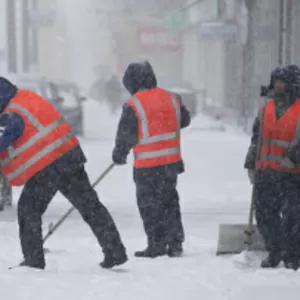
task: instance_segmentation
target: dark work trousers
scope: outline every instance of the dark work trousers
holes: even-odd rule
[[[45,268],[45,262],[43,250],[42,225],[42,216],[45,212],[48,205],[59,190],[79,212],[84,220],[89,226],[97,238],[99,243],[103,250],[104,255],[107,253],[115,253],[115,251],[124,251],[125,249],[121,241],[120,235],[110,214],[103,204],[99,200],[96,192],[92,187],[85,170],[84,165],[78,166],[78,168],[62,174],[57,173],[54,163],[37,174],[28,181],[25,185],[18,203],[18,213],[19,231],[22,250],[24,256],[24,260],[31,266]]]
[[[255,180],[255,209],[258,228],[266,243],[266,247],[269,252],[274,254],[283,253],[283,259],[287,262],[292,262],[298,259],[300,246],[300,200],[299,175],[294,175],[287,173],[275,171],[270,169],[267,169],[262,171],[258,171]]]
[[[174,174],[173,175],[158,171],[151,176],[135,177],[137,202],[139,210],[147,237],[148,241],[148,247],[164,247],[168,245],[174,245],[183,243],[184,239],[184,232],[182,222],[179,200],[179,196],[176,188],[178,175]]]

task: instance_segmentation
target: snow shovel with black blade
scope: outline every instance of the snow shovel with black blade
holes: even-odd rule
[[[254,188],[255,190],[254,183],[252,187],[252,192],[249,211],[248,224],[219,224],[219,235],[218,244],[217,248],[216,255],[237,254],[241,253],[246,250],[253,251],[265,251],[265,243],[262,237],[259,233],[256,225],[253,224],[254,212]],[[261,144],[261,139],[263,132],[263,124],[264,114],[265,110],[264,107],[260,110],[259,117],[260,125],[260,129],[256,154],[255,161],[255,166],[257,171],[257,163],[259,159]]]
[[[47,233],[43,239],[43,244],[45,244],[45,243],[50,237],[58,228],[69,216],[75,209],[75,207],[71,207],[55,224],[51,223],[50,223],[48,228],[49,228]],[[105,170],[97,179],[92,185],[93,188],[95,188],[106,176],[113,168],[114,167],[114,163],[110,164]],[[21,264],[10,267],[9,268],[10,270],[16,268],[20,266],[20,265]],[[44,247],[44,253],[46,253],[50,252],[50,250],[46,248],[46,250]]]

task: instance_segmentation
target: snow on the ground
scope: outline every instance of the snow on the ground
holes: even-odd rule
[[[219,257],[215,256],[219,223],[246,222],[250,195],[251,190],[243,166],[243,160],[250,138],[237,130],[216,123],[203,115],[194,120],[192,127],[183,132],[183,153],[186,165],[186,173],[180,176],[179,184],[186,235],[185,256],[180,258],[137,259],[132,255],[135,250],[145,248],[145,237],[135,202],[135,192],[132,180],[132,171],[131,158],[126,166],[115,168],[111,173],[97,188],[100,198],[112,213],[128,250],[130,261],[124,266],[111,270],[103,270],[97,265],[102,259],[102,255],[92,234],[76,212],[68,219],[49,240],[46,245],[51,251],[47,256],[47,269],[42,271],[20,268],[8,271],[8,267],[19,262],[21,257],[18,238],[18,231],[14,209],[0,214],[0,289],[1,299],[12,300],[52,300],[56,299],[89,300],[101,299],[112,300],[120,299],[137,300],[258,300],[299,299],[300,291],[299,273],[280,268],[276,270],[262,270],[257,267],[262,255],[252,255],[252,266],[244,267],[245,254],[229,257]],[[83,140],[83,145],[89,159],[87,167],[91,180],[95,179],[110,163],[113,138],[102,140]],[[45,231],[49,222],[57,220],[70,206],[66,199],[57,194],[44,218]],[[15,189],[14,194],[16,200],[21,189]]]

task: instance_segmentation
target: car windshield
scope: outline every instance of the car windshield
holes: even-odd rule
[[[61,105],[66,108],[74,108],[78,107],[78,104],[75,92],[72,88],[68,86],[65,86],[61,87],[60,85],[59,90],[59,96],[64,99]]]

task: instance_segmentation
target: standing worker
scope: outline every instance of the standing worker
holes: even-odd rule
[[[100,202],[96,193],[91,185],[84,166],[86,159],[77,138],[72,132],[71,128],[58,111],[52,104],[32,91],[19,89],[6,79],[0,76],[0,127],[2,131],[0,138],[0,158],[3,174],[13,186],[24,186],[18,204],[18,218],[21,246],[25,261],[20,265],[44,270],[45,262],[43,249],[42,226],[42,216],[58,190],[66,197],[79,212],[84,220],[90,227],[102,248],[104,255],[104,260],[100,265],[104,268],[110,268],[125,263],[127,259],[126,250],[122,242],[114,221],[104,205]]]
[[[185,172],[181,155],[180,142],[180,129],[186,127],[190,124],[190,115],[178,96],[158,87],[155,75],[149,61],[140,63],[130,63],[123,77],[123,84],[132,96],[124,105],[122,114],[119,122],[113,154],[113,160],[115,164],[120,165],[126,164],[126,159],[132,147],[134,154],[134,179],[136,186],[137,203],[147,236],[148,246],[144,251],[135,251],[135,257],[149,257],[153,258],[167,254],[171,257],[180,256],[183,252],[184,235],[178,194],[176,189],[178,174]]]
[[[257,225],[260,232],[265,241],[268,257],[260,263],[262,268],[276,268],[282,259],[286,268],[298,270],[299,266],[300,233],[300,191],[299,187],[300,177],[300,127],[299,68],[293,65],[278,67],[271,73],[271,80],[269,88],[269,99],[261,108],[260,114],[261,118],[256,118],[253,128],[253,133],[249,150],[246,158],[245,167],[248,171],[250,181],[255,184],[254,188],[255,194],[255,208]],[[259,156],[255,172],[255,158],[258,150]],[[258,143],[260,139],[260,150]]]

